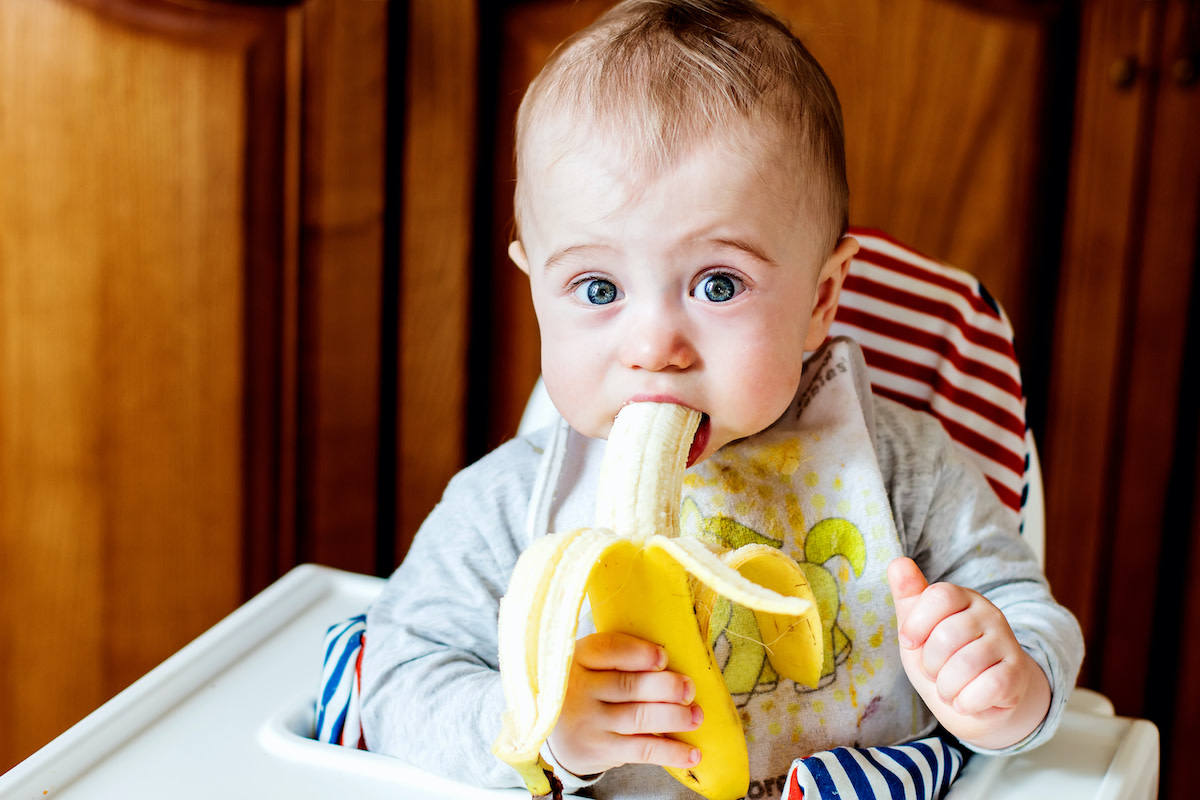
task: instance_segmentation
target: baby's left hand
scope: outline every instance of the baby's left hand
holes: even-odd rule
[[[1043,670],[1019,645],[1002,611],[976,591],[948,583],[929,584],[913,560],[903,557],[889,564],[888,577],[895,604],[902,662],[909,679],[938,720],[954,735],[982,749],[1000,749],[1020,742],[1039,725],[1049,711],[1050,687]]]

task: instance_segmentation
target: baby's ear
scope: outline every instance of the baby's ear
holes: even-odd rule
[[[805,342],[806,351],[816,350],[824,342],[836,314],[842,286],[852,261],[859,249],[859,244],[854,238],[847,236],[840,240],[831,255],[822,266],[818,274],[814,295],[814,303],[807,336]]]
[[[508,250],[508,254],[510,258],[525,274],[529,274],[529,266],[527,257],[522,244],[520,240],[513,240],[510,244]]]

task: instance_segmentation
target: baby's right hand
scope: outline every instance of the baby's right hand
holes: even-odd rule
[[[654,644],[625,634],[597,633],[578,640],[561,715],[549,740],[550,751],[561,766],[577,776],[596,774],[626,763],[647,763],[686,769],[699,763],[700,751],[683,742],[657,735],[697,729],[703,718],[702,710],[694,704],[695,688],[690,678],[666,670],[666,650]]]

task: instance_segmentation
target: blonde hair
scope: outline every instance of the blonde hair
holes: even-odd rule
[[[829,254],[847,229],[848,199],[841,111],[834,87],[816,60],[782,21],[753,0],[625,0],[559,46],[525,94],[517,117],[517,182],[515,204],[518,232],[530,206],[531,172],[574,150],[601,145],[632,175],[652,179],[699,145],[714,138],[737,147],[777,146],[785,165],[793,168],[817,216],[817,231]]]

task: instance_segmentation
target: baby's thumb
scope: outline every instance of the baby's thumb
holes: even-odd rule
[[[928,582],[920,569],[912,559],[905,557],[896,559],[889,564],[887,574],[896,609],[898,625],[902,627],[909,611],[916,602],[922,593],[928,586]]]

